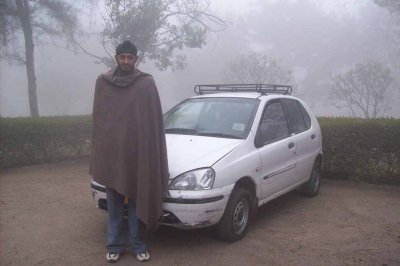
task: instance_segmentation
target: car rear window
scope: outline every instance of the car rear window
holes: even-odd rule
[[[303,111],[300,106],[300,104],[298,101],[291,99],[281,99],[281,101],[284,106],[286,113],[289,126],[290,133],[298,133],[304,131],[308,128],[309,128],[306,124],[306,122],[303,116]]]

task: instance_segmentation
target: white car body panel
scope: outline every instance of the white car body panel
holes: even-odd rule
[[[259,153],[256,149],[253,144],[254,140],[254,134],[250,131],[249,137],[241,144],[215,164],[213,168],[218,175],[214,183],[214,187],[221,187],[229,185],[237,182],[240,178],[244,177],[248,177],[255,183],[259,183],[260,177],[259,171],[261,166],[261,162]]]
[[[168,149],[168,159],[170,175],[170,179],[188,171],[204,167],[209,167],[241,143],[244,141],[241,139],[232,139],[201,136],[186,135],[170,134],[166,134],[166,140]]]
[[[233,183],[229,185],[219,188],[209,189],[211,190],[194,191],[170,190],[170,198],[177,199],[204,199],[221,196],[224,197],[217,201],[208,203],[198,204],[187,204],[165,203],[163,205],[163,210],[172,212],[181,222],[178,227],[186,229],[196,228],[209,226],[217,223],[221,218],[234,185]]]
[[[292,142],[291,137],[283,139],[267,145],[263,147],[259,148],[259,150],[262,160],[262,166],[261,171],[262,175],[261,179],[262,185],[262,195],[258,198],[263,199],[267,197],[280,191],[288,186],[288,185],[293,183],[293,180],[296,175],[296,165],[294,152],[294,148],[290,149],[288,147],[289,143]]]

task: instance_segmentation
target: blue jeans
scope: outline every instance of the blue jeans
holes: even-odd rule
[[[125,251],[127,244],[127,236],[128,234],[130,247],[135,254],[142,253],[147,251],[147,246],[144,241],[145,225],[136,217],[136,205],[135,201],[128,199],[128,222],[124,217],[124,201],[125,197],[114,190],[106,187],[107,201],[107,206],[109,215],[108,220],[108,233],[107,248],[108,252],[118,253],[122,253]]]

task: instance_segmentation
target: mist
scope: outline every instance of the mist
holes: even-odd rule
[[[386,93],[387,103],[392,109],[386,115],[400,119],[400,91],[399,87],[400,63],[400,44],[399,23],[389,11],[374,4],[373,0],[363,1],[327,1],[302,0],[270,1],[237,1],[220,0],[211,2],[210,9],[214,14],[229,22],[226,30],[209,34],[206,46],[202,49],[184,49],[187,58],[185,70],[158,71],[150,60],[140,65],[138,69],[153,74],[157,84],[164,111],[186,98],[194,95],[193,88],[195,84],[220,83],[226,82],[223,77],[227,64],[243,53],[250,51],[261,52],[281,60],[284,65],[292,70],[297,87],[296,94],[305,100],[318,116],[350,116],[349,111],[335,107],[329,90],[333,85],[330,75],[350,69],[354,64],[370,59],[377,60],[389,68],[394,79],[393,88]],[[35,60],[39,111],[42,116],[91,114],[95,81],[100,73],[107,71],[107,66],[96,63],[94,59],[78,49],[66,48],[63,42],[49,39],[35,46]],[[24,65],[12,65],[1,59],[0,78],[0,115],[6,117],[29,116],[26,70]],[[89,13],[90,17],[81,15],[81,23],[85,31],[90,32],[100,31],[103,23],[100,13]],[[89,34],[82,38],[82,45],[93,53],[103,55],[104,51],[97,37]],[[102,4],[98,4],[99,10],[103,8]]]

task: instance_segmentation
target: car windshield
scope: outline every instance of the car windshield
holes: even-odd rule
[[[259,103],[259,100],[246,98],[228,98],[216,97],[214,98],[201,98],[189,99],[179,104],[173,108],[164,115],[165,131],[167,133],[177,134],[196,135],[229,138],[243,139],[247,137],[254,118],[254,114]]]

